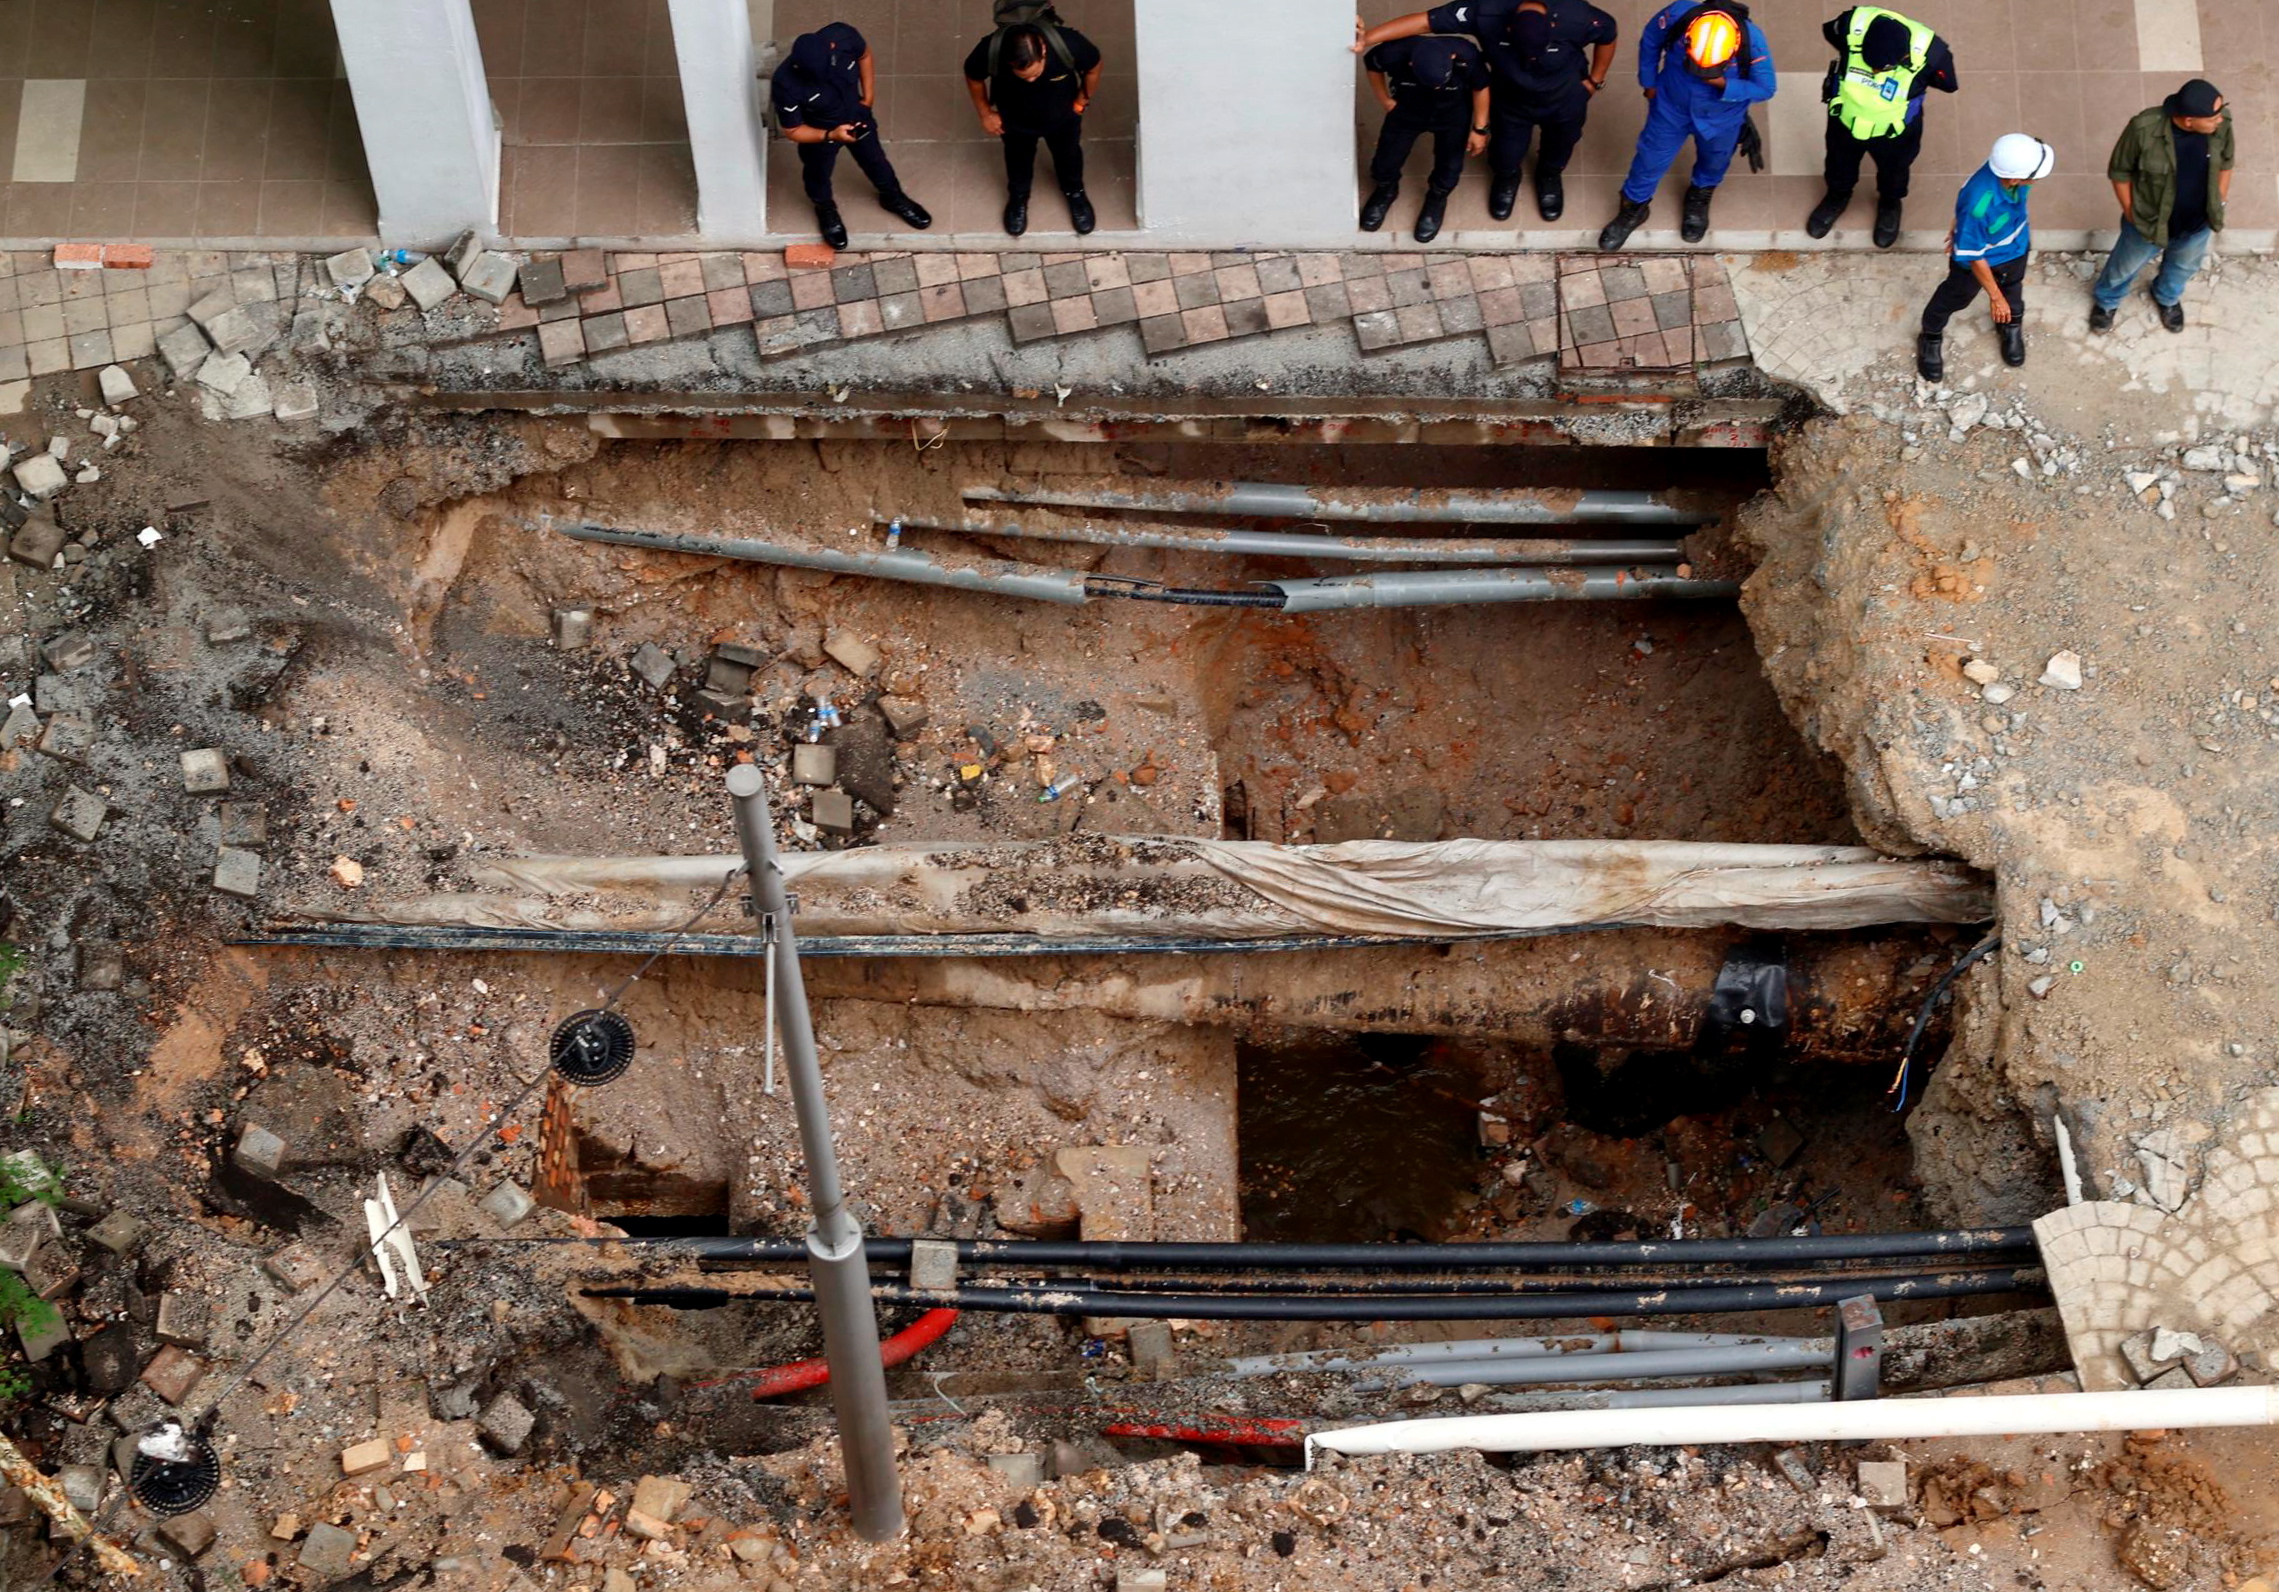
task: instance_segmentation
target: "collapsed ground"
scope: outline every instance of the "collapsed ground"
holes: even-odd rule
[[[1340,481],[1567,484],[1632,462],[1358,448],[1293,466],[1284,449],[606,445],[576,423],[374,417],[374,431],[291,451],[215,442],[184,406],[150,402],[140,431],[58,515],[88,551],[60,576],[8,570],[27,643],[85,630],[98,657],[58,679],[87,693],[92,742],[66,758],[6,750],[9,937],[30,953],[8,1020],[21,1103],[6,1142],[64,1163],[71,1197],[155,1228],[120,1260],[80,1239],[76,1326],[122,1334],[40,1371],[15,1425],[48,1466],[102,1462],[101,1397],[127,1421],[163,1413],[149,1388],[101,1385],[148,1354],[159,1293],[211,1300],[215,1382],[295,1304],[258,1259],[292,1236],[329,1269],[377,1168],[407,1188],[460,1146],[535,1073],[551,1026],[624,975],[617,960],[250,951],[220,940],[294,907],[458,887],[487,854],[726,851],[720,771],[741,756],[780,757],[801,702],[825,693],[849,712],[848,761],[870,769],[863,836],[954,840],[1101,833],[1780,839],[1957,851],[2002,878],[2010,949],[1972,991],[1909,1154],[1875,1080],[1800,1070],[1652,1123],[1577,1120],[1592,1072],[1483,1039],[1413,1045],[1398,1060],[1436,1082],[1439,1198],[1351,1236],[1564,1235],[1579,1201],[1648,1229],[1737,1230],[1787,1200],[1841,1229],[2017,1218],[2055,1203],[2045,1112],[2068,1109],[2101,1184],[2128,1165],[2127,1125],[2202,1119],[2257,1075],[2256,936],[2244,932],[2269,808],[2236,737],[2209,754],[2188,719],[2263,725],[2272,699],[2247,664],[2267,571],[2216,532],[2253,506],[2182,470],[2163,495],[2190,531],[2118,497],[2120,465],[2038,474],[2080,442],[1842,424],[1792,444],[1744,552],[1707,538],[1703,567],[1740,573],[1761,555],[1748,615],[1676,604],[1230,618],[1134,605],[1067,611],[573,544],[540,528],[543,514],[662,529],[869,537],[872,512],[953,513],[958,484],[1052,473],[1255,479],[1298,468]],[[1878,1525],[1850,1506],[1857,1453],[1814,1454],[1808,1494],[1743,1455],[1346,1465],[1313,1482],[1104,1450],[1063,1419],[912,1424],[915,1545],[866,1556],[832,1527],[828,1450],[696,1383],[814,1350],[808,1318],[567,1305],[568,1265],[435,1250],[438,1293],[425,1313],[384,1306],[361,1279],[224,1411],[231,1471],[208,1564],[323,1579],[310,1528],[345,1522],[361,1569],[496,1586],[537,1571],[573,1469],[614,1488],[646,1466],[696,1482],[690,1525],[637,1563],[644,1576],[925,1575],[1013,1587],[1139,1556],[1242,1585],[1307,1574],[1389,1586],[1424,1554],[1448,1577],[1501,1572],[1579,1586],[1774,1572],[1813,1585],[1991,1585],[1995,1570],[2095,1586],[2140,1518],[2208,1536],[2183,1585],[2254,1569],[2270,1498],[2235,1481],[2225,1529],[2207,1519],[2207,1474],[2253,1475],[2248,1438],[2200,1439],[2172,1466],[2097,1445],[2007,1457],[1991,1504],[1950,1521],[1928,1491]],[[1276,1213],[1281,1162],[1234,1131],[1237,1035],[1135,1018],[829,999],[819,1005],[850,1178],[874,1227],[907,1233],[987,1218],[994,1196],[1064,1143],[1154,1142],[1165,1231],[1219,1237]],[[757,1000],[746,964],[668,961],[627,997],[645,1054],[621,1090],[580,1103],[580,1159],[622,1174],[597,1211],[790,1234],[803,1222],[787,1107],[757,1089]],[[211,746],[267,823],[259,900],[242,904],[209,888],[219,806],[182,792],[179,752]],[[931,1366],[1050,1374],[1084,1362],[1075,1329],[970,1319]],[[538,1179],[535,1106],[422,1222],[423,1240],[492,1233],[473,1196]],[[2091,660],[2084,693],[2024,697],[1997,729],[1963,691],[1968,640],[2018,683],[2063,647]],[[688,702],[722,642],[769,652],[753,726],[707,721]],[[342,1480],[338,1450],[377,1432],[430,1457],[423,1480]],[[2044,897],[2076,947],[2116,947],[2048,1002],[2020,991],[2048,968]],[[237,1172],[228,1151],[252,1118],[279,1126],[300,1165],[282,1184]],[[472,1418],[508,1395],[539,1416],[519,1456],[477,1444]],[[2085,511],[2164,538],[2123,559],[2065,548]],[[104,830],[82,845],[46,825],[67,784],[105,799]],[[2069,828],[2053,833],[1984,807],[2001,771]],[[1001,751],[970,806],[949,790],[972,725]],[[897,743],[868,701],[880,692],[926,703],[927,729]],[[1489,1092],[1520,1122],[1512,1147],[1462,1143]],[[598,611],[591,650],[553,648],[549,615],[569,605]],[[1046,1461],[1035,1495],[975,1455],[1016,1445]],[[1387,1508],[1453,1516],[1458,1541],[1425,1542]],[[824,650],[842,632],[882,654],[862,679]],[[674,655],[662,691],[628,667],[644,642]],[[49,394],[31,432],[76,429],[72,394]],[[1244,1348],[1241,1333],[1183,1334],[1185,1360]],[[1115,553],[1115,571],[1184,578],[1177,559]],[[2163,761],[2222,788],[2186,806]],[[1788,1158],[1763,1149],[1777,1114],[1805,1139]],[[2118,669],[2135,669],[2125,722],[2105,719]],[[1927,942],[1916,989],[1968,943]],[[1737,503],[1756,480],[1675,479]],[[1257,1348],[1337,1341],[1309,1329],[1258,1336]],[[1083,796],[1040,803],[1043,783],[1073,771]],[[780,1456],[733,1459],[729,1431]]]

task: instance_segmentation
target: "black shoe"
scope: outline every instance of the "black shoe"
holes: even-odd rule
[[[2172,333],[2180,333],[2185,327],[2185,315],[2180,302],[2173,304],[2161,304],[2155,300],[2161,322],[2166,329]]]
[[[1371,232],[1380,230],[1399,194],[1399,184],[1381,184],[1374,188],[1363,206],[1359,221],[1360,230]]]
[[[848,247],[849,236],[841,215],[835,204],[817,204],[816,209],[818,228],[823,241],[835,250],[843,250]]]
[[[1536,202],[1540,218],[1547,222],[1557,221],[1563,214],[1564,204],[1563,173],[1556,171],[1545,173],[1538,169],[1535,179]]]
[[[1514,210],[1522,178],[1517,172],[1508,176],[1498,175],[1493,179],[1489,203],[1489,212],[1491,219],[1501,222],[1510,218]]]
[[[2026,361],[2026,349],[2022,324],[2017,319],[2004,323],[1999,323],[1996,328],[2002,360],[2010,367],[2022,367]]]
[[[1429,189],[1413,228],[1413,240],[1420,244],[1429,243],[1438,236],[1444,221],[1448,195]]]
[[[1827,236],[1850,203],[1852,195],[1849,191],[1841,193],[1829,191],[1807,217],[1805,229],[1811,238],[1820,239]]]
[[[1708,230],[1710,206],[1715,189],[1689,186],[1685,192],[1681,223],[1681,238],[1688,243],[1701,242]]]
[[[1028,200],[1026,195],[1016,198],[1008,198],[1003,217],[1005,231],[1009,236],[1017,238],[1025,234],[1028,227]]]
[[[1888,249],[1896,245],[1900,232],[1904,201],[1893,199],[1879,199],[1877,207],[1873,233],[1873,242],[1878,249]]]
[[[1069,209],[1073,230],[1080,236],[1087,235],[1094,231],[1097,223],[1095,210],[1085,192],[1079,190],[1065,195]]]
[[[1620,250],[1639,226],[1647,220],[1650,214],[1650,203],[1632,202],[1624,199],[1616,216],[1602,231],[1598,239],[1598,250],[1609,252]]]
[[[1943,335],[1919,334],[1916,361],[1919,376],[1926,382],[1935,383],[1941,382],[1944,376]]]
[[[2102,334],[2110,331],[2114,324],[2114,312],[2099,305],[2093,303],[2089,316],[2089,329],[2094,333]]]
[[[882,207],[914,229],[923,230],[931,227],[932,218],[929,212],[906,194],[899,193],[881,198]]]

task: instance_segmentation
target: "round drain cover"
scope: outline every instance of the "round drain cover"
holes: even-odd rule
[[[138,1452],[130,1470],[129,1487],[138,1501],[158,1515],[175,1516],[197,1509],[216,1492],[222,1474],[218,1456],[212,1444],[200,1434],[185,1434],[191,1458],[183,1461],[166,1461]]]
[[[635,1052],[635,1034],[628,1020],[615,1011],[591,1010],[571,1015],[558,1026],[551,1039],[550,1056],[553,1069],[567,1081],[585,1088],[611,1083],[627,1070]]]

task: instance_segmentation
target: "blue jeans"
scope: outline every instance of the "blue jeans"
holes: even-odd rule
[[[2180,302],[2188,282],[2201,268],[2215,236],[2208,226],[2188,235],[2173,236],[2164,248],[2141,235],[2133,226],[2125,223],[2092,292],[2095,304],[2108,311],[2118,308],[2138,274],[2157,256],[2162,262],[2151,293],[2156,302],[2167,307]]]

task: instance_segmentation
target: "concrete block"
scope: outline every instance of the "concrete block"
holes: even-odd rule
[[[824,643],[824,653],[858,678],[866,678],[874,672],[882,658],[878,649],[851,631],[841,630],[832,633]]]
[[[479,1208],[494,1219],[501,1228],[512,1228],[526,1218],[535,1207],[535,1202],[527,1192],[514,1182],[502,1182],[479,1202]]]
[[[0,721],[0,752],[6,752],[24,742],[41,737],[40,721],[36,712],[29,703],[10,705],[4,721]]]
[[[188,1559],[196,1559],[212,1546],[216,1536],[216,1528],[212,1518],[202,1511],[195,1511],[165,1519],[157,1526],[157,1533],[162,1541]]]
[[[2238,1360],[2226,1345],[2212,1340],[2204,1340],[2200,1350],[2186,1358],[2183,1367],[2195,1385],[2201,1387],[2213,1387],[2229,1381],[2238,1374],[2240,1367]]]
[[[80,714],[58,713],[50,718],[37,743],[37,750],[43,755],[60,761],[79,762],[92,747],[97,736],[92,722]]]
[[[547,370],[565,369],[585,359],[587,352],[581,322],[573,317],[542,323],[537,329],[542,363]]]
[[[72,1341],[72,1334],[61,1310],[49,1305],[28,1309],[18,1318],[16,1328],[19,1341],[27,1361],[37,1364]]]
[[[1175,1361],[1171,1329],[1165,1321],[1140,1321],[1132,1324],[1127,1336],[1128,1349],[1134,1374],[1145,1380],[1158,1381],[1169,1380],[1174,1373]]]
[[[94,661],[97,655],[96,644],[84,631],[73,630],[61,633],[42,644],[41,653],[51,668],[59,672],[66,672],[82,667]]]
[[[162,1293],[156,1315],[155,1332],[160,1342],[194,1350],[206,1348],[210,1336],[212,1319],[212,1308],[205,1298],[173,1290]]]
[[[631,670],[653,689],[662,689],[669,681],[676,669],[672,656],[652,642],[644,642],[633,654],[630,661]]]
[[[629,1508],[666,1523],[677,1521],[693,1492],[692,1484],[675,1477],[642,1476],[637,1483]]]
[[[79,1281],[81,1273],[63,1244],[44,1243],[35,1250],[24,1271],[25,1281],[40,1299],[52,1301],[61,1298]]]
[[[169,1404],[179,1406],[205,1374],[206,1365],[200,1358],[177,1346],[168,1345],[160,1350],[144,1368],[140,1381]]]
[[[582,650],[590,645],[595,613],[590,607],[554,609],[552,615],[552,623],[555,646],[561,651]]]
[[[281,1175],[290,1159],[289,1147],[281,1137],[259,1124],[249,1123],[243,1129],[232,1153],[233,1164],[250,1174],[265,1179],[273,1179]]]
[[[1008,1482],[1016,1489],[1025,1492],[1042,1485],[1042,1455],[1031,1452],[1019,1452],[1010,1454],[994,1454],[986,1456],[985,1462],[991,1471]]]
[[[215,892],[246,900],[258,899],[262,868],[262,860],[258,853],[238,847],[225,846],[218,848],[211,883]]]
[[[222,397],[227,397],[244,387],[253,374],[250,362],[242,353],[219,351],[209,356],[198,368],[196,380],[200,386]]]
[[[345,1476],[354,1477],[387,1468],[393,1461],[393,1446],[384,1436],[353,1444],[339,1454],[339,1464]]]
[[[199,325],[186,323],[158,339],[158,351],[165,360],[172,375],[178,380],[188,377],[196,371],[212,352],[212,346]]]
[[[13,471],[19,489],[36,500],[44,500],[61,491],[68,482],[68,477],[61,463],[47,453],[34,453],[14,462]]]
[[[231,787],[227,761],[218,749],[200,748],[182,752],[180,759],[184,790],[191,794],[216,794],[225,792]]]
[[[533,259],[520,268],[518,283],[524,303],[533,308],[561,301],[568,296],[569,290],[566,281],[563,261],[559,259]]]
[[[383,273],[372,278],[363,288],[362,297],[384,311],[401,309],[408,300],[408,295],[402,280],[393,274]]]
[[[297,1292],[304,1291],[323,1280],[323,1269],[314,1253],[303,1243],[296,1242],[287,1245],[264,1258],[261,1267],[271,1276]]]
[[[827,833],[849,835],[855,831],[855,817],[852,798],[839,790],[818,790],[814,796],[811,811],[811,820],[817,828]]]
[[[206,620],[206,635],[209,643],[218,645],[248,639],[252,633],[248,617],[242,608],[229,607],[213,611]]]
[[[794,746],[792,760],[792,777],[795,784],[823,787],[831,786],[836,780],[836,749],[828,745],[805,743]]]
[[[297,1561],[299,1568],[315,1581],[325,1583],[342,1579],[350,1573],[357,1539],[352,1532],[328,1523],[319,1523],[310,1527],[301,1547]]]
[[[225,848],[258,851],[266,844],[266,811],[259,803],[243,801],[221,803],[219,807],[220,845]]]
[[[403,275],[401,284],[424,314],[436,309],[456,294],[459,286],[441,263],[432,257],[421,262]]]
[[[100,833],[107,811],[107,805],[101,797],[72,786],[68,788],[51,813],[49,819],[50,827],[83,842],[92,843]]]
[[[473,228],[462,232],[446,250],[441,258],[442,266],[455,278],[463,277],[471,263],[483,252],[481,240]]]
[[[701,709],[717,719],[727,723],[749,723],[753,706],[749,697],[743,694],[731,695],[708,689],[694,693],[694,701]]]
[[[923,730],[929,720],[929,711],[923,702],[907,696],[886,695],[879,698],[879,707],[887,721],[891,734],[898,740],[909,740]]]
[[[956,1288],[958,1269],[958,1253],[955,1243],[947,1240],[916,1239],[912,1242],[909,1273],[909,1286],[916,1290],[948,1291]]]
[[[584,293],[606,286],[608,281],[607,258],[605,251],[598,249],[580,249],[566,252],[557,263],[566,289],[573,293]],[[525,302],[539,302],[529,299],[526,285]]]
[[[89,705],[89,694],[82,684],[52,673],[42,673],[35,678],[33,692],[35,710],[44,713],[85,713]]]
[[[87,1236],[91,1242],[114,1254],[123,1255],[135,1247],[148,1231],[148,1225],[124,1210],[113,1210],[89,1228]]]
[[[67,535],[49,512],[30,515],[15,531],[8,544],[8,555],[18,562],[42,571],[51,569],[67,539]],[[18,484],[23,484],[19,473]]]
[[[108,1396],[126,1392],[135,1385],[140,1370],[141,1358],[133,1327],[117,1323],[81,1341],[81,1361],[91,1391]]]
[[[335,287],[346,289],[357,288],[374,277],[376,269],[371,252],[367,248],[357,247],[329,257],[324,262],[325,269]]]
[[[102,1467],[95,1465],[73,1464],[59,1467],[57,1480],[67,1500],[83,1513],[96,1511],[100,1507],[105,1484]]]
[[[311,381],[297,381],[283,384],[276,392],[272,407],[273,417],[281,423],[291,424],[313,419],[319,414],[321,406],[316,387]]]
[[[731,642],[715,644],[714,658],[755,672],[775,661],[776,654],[766,648]]]
[[[504,255],[489,250],[476,255],[458,275],[459,285],[466,292],[495,306],[503,303],[505,297],[514,290],[517,274],[516,262]]]
[[[661,1542],[667,1540],[672,1534],[673,1527],[669,1523],[636,1508],[628,1508],[623,1520],[625,1535],[646,1541]]]
[[[203,329],[236,307],[236,299],[226,284],[207,294],[189,306],[187,312],[193,322]]]
[[[494,1452],[507,1456],[519,1455],[535,1426],[535,1415],[511,1394],[502,1394],[483,1410],[478,1423],[478,1435]]]
[[[741,662],[722,657],[716,652],[708,661],[705,685],[709,690],[730,695],[744,695],[750,692],[754,668]]]
[[[1167,1573],[1163,1568],[1128,1566],[1119,1566],[1115,1572],[1114,1592],[1165,1592],[1167,1585]]]
[[[103,366],[97,376],[103,401],[107,406],[116,407],[138,398],[139,392],[131,375],[118,364]]]
[[[205,325],[206,334],[218,352],[227,355],[239,354],[254,350],[268,341],[268,331],[249,307],[237,305]]]

